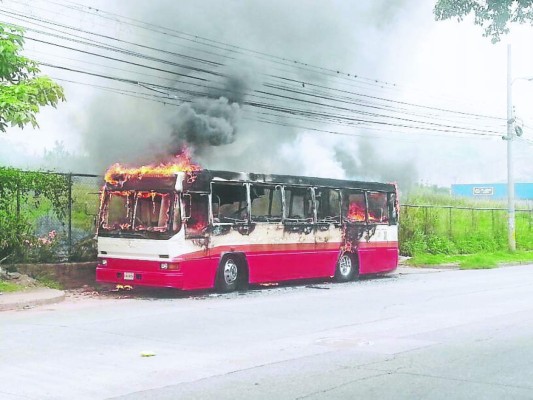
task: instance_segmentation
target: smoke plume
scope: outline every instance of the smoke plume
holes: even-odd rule
[[[194,146],[195,150],[200,151],[202,147],[209,146],[218,146],[234,142],[237,131],[237,123],[239,119],[240,111],[240,106],[236,103],[230,103],[224,96],[217,99],[196,99],[181,106],[176,114],[174,128],[172,134],[178,145],[178,149],[183,142]]]
[[[347,178],[351,179],[362,180],[390,182],[397,183],[404,192],[408,191],[418,180],[418,173],[413,160],[409,159],[403,160],[399,160],[395,157],[386,151],[381,151],[368,139],[359,139],[357,149],[353,150],[349,148],[339,146],[335,147],[335,157],[338,161],[345,172]]]
[[[396,11],[384,16],[383,8],[390,9],[390,2],[338,2],[333,12],[329,5],[310,7],[307,0],[291,0],[291,12],[287,12],[286,2],[282,0],[244,3],[234,0],[224,2],[187,0],[177,2],[162,0],[154,4],[137,1],[132,8],[129,1],[121,0],[114,5],[119,13],[128,13],[135,19],[212,39],[208,47],[199,44],[204,39],[183,41],[177,38],[139,30],[116,33],[118,37],[166,51],[165,55],[154,53],[154,57],[169,58],[164,71],[129,68],[133,79],[154,84],[124,88],[129,91],[140,92],[150,100],[108,92],[87,96],[86,104],[75,117],[76,129],[80,132],[86,168],[83,172],[101,173],[112,163],[142,164],[166,161],[187,146],[191,152],[194,160],[206,168],[271,173],[395,180],[387,171],[408,171],[407,167],[395,165],[385,159],[382,152],[373,152],[363,143],[358,146],[359,150],[347,152],[334,135],[329,135],[324,131],[343,129],[336,126],[328,126],[329,120],[318,121],[299,119],[297,113],[290,113],[291,108],[316,110],[308,103],[322,100],[300,93],[273,89],[269,84],[290,85],[314,95],[320,92],[306,86],[303,81],[330,88],[343,83],[331,68],[353,73],[355,59],[358,73],[374,75],[376,66],[383,65],[383,59],[373,58],[376,53],[375,42],[370,49],[361,39],[384,28],[383,22],[393,22]],[[290,110],[286,114],[271,111],[270,107]],[[396,10],[401,10],[404,0],[394,2]],[[349,145],[357,149],[357,142],[352,138]],[[308,65],[322,65],[325,69],[317,69]],[[250,105],[266,105],[262,109]],[[175,18],[185,14],[188,18]],[[85,164],[75,161],[78,167]]]

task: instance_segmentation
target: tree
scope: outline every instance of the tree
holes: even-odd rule
[[[35,256],[31,251],[46,250],[43,246],[39,246],[39,240],[35,233],[35,218],[46,216],[39,207],[41,203],[50,205],[58,219],[64,220],[68,214],[70,203],[69,194],[71,182],[67,175],[49,173],[21,171],[17,169],[0,166],[0,263],[7,258],[12,262],[32,261],[27,258]],[[43,256],[49,256],[48,252],[44,252]]]
[[[0,23],[0,131],[5,132],[8,124],[22,128],[29,123],[34,127],[38,127],[36,116],[42,106],[50,105],[56,108],[57,102],[65,100],[63,89],[49,78],[44,76],[37,76],[40,72],[38,63],[19,54],[24,46],[23,29]]]
[[[533,0],[437,0],[434,12],[436,20],[443,20],[455,18],[460,22],[468,15],[473,14],[475,24],[481,26],[484,30],[483,36],[490,37],[493,43],[500,42],[501,35],[509,33],[508,24],[516,22],[521,23],[529,22],[533,24]]]

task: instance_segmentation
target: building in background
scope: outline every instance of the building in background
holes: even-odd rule
[[[451,194],[455,196],[468,197],[473,198],[484,199],[503,200],[507,199],[507,183],[477,183],[473,184],[451,184]],[[533,183],[515,183],[515,200],[533,200]]]

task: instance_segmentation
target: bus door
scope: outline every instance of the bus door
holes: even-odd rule
[[[296,279],[320,277],[326,275],[316,269],[321,267],[321,261],[317,257],[315,238],[315,213],[313,189],[308,187],[297,187],[285,186],[283,191],[284,195],[283,243],[283,253],[280,262],[279,268],[283,269],[282,274],[285,279]]]
[[[250,186],[251,214],[251,223],[253,227],[253,233],[249,236],[250,244],[250,251],[246,254],[249,266],[249,277],[251,283],[281,280],[286,273],[282,258],[286,247],[283,233],[284,229],[282,221],[283,219],[283,206],[282,187],[278,185],[257,184],[253,183]]]
[[[338,258],[342,240],[341,207],[341,197],[340,190],[328,188],[315,188],[314,191],[315,196],[316,214],[315,245],[317,260],[320,260],[320,266],[324,269],[324,273],[329,276],[334,276],[336,264]]]
[[[203,193],[189,192],[182,195],[184,212],[183,213],[186,246],[189,256],[193,256],[188,265],[189,271],[185,271],[187,278],[186,287],[211,287],[213,278],[216,268],[216,263],[209,261],[210,251],[209,220],[208,215],[209,197],[207,193]]]
[[[359,254],[361,262],[360,269],[361,273],[377,273],[391,270],[395,268],[398,256],[397,251],[397,246],[396,225],[391,225],[391,213],[390,201],[395,201],[387,193],[382,192],[366,191],[367,217],[368,229],[361,239],[359,247]]]

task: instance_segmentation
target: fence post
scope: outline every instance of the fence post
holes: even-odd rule
[[[532,224],[532,215],[533,209],[530,202],[528,202],[528,215],[529,229],[531,232]]]
[[[452,228],[452,207],[449,207],[449,238],[451,239],[453,235]]]
[[[17,181],[16,184],[16,223],[17,221],[16,230],[17,236],[19,236],[21,232],[19,231],[20,225],[20,209],[21,207],[20,202],[21,204],[20,198],[20,194],[19,181]]]
[[[494,209],[492,209],[491,212],[491,229],[493,239],[495,235],[494,227],[495,223],[494,216]]]
[[[70,260],[70,258],[72,251],[72,173],[69,173],[68,176],[68,256]]]
[[[428,231],[428,207],[424,207],[424,217],[425,221],[424,226],[424,233],[427,237]]]

